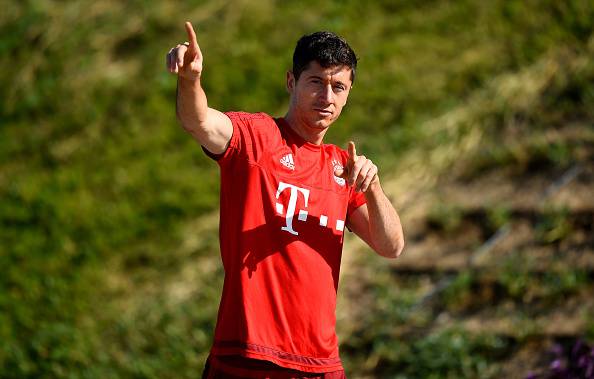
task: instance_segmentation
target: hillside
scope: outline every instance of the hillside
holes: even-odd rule
[[[357,141],[358,149],[380,164],[383,185],[400,212],[408,241],[404,256],[394,261],[381,260],[350,235],[345,247],[338,316],[341,351],[350,378],[423,378],[525,377],[531,370],[545,377],[556,343],[568,350],[579,340],[594,343],[593,211],[594,145],[594,5],[588,1],[330,1],[326,2],[212,1],[176,3],[155,1],[40,1],[7,2],[0,17],[0,268],[0,378],[101,378],[105,377],[192,378],[202,369],[211,341],[222,281],[217,235],[218,170],[174,121],[175,79],[163,69],[166,50],[184,39],[183,20],[193,21],[205,59],[205,79],[210,103],[222,110],[262,111],[282,116],[288,102],[283,82],[296,38],[307,32],[328,28],[346,37],[360,56],[358,79],[340,121],[329,131],[330,142]]]
[[[566,113],[562,118],[571,122],[526,130],[536,117],[547,117],[545,104],[555,103],[549,97],[564,92],[584,73],[592,81],[592,47],[583,54],[552,53],[519,73],[495,78],[486,89],[469,98],[468,103],[424,124],[434,133],[439,129],[457,137],[419,153],[413,150],[396,165],[395,175],[385,186],[399,207],[408,238],[405,254],[394,262],[371,259],[369,249],[354,241],[350,241],[355,250],[344,274],[340,313],[342,321],[343,352],[351,355],[351,371],[362,377],[429,377],[439,371],[438,377],[525,377],[531,372],[547,377],[549,364],[555,359],[552,348],[562,346],[568,353],[579,340],[592,339],[594,332],[594,273],[594,203],[591,198],[594,185],[594,131],[589,120]],[[499,125],[495,136],[487,129],[461,134],[455,129],[469,125],[488,125],[488,120],[504,110],[510,122]],[[531,107],[514,105],[513,98],[520,98]],[[541,75],[546,66],[551,75]],[[511,88],[509,83],[522,83]]]

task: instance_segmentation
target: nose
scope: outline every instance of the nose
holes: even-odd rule
[[[333,97],[334,93],[333,92],[332,86],[333,85],[329,84],[324,86],[320,94],[321,99],[323,100],[325,104],[331,104],[333,101]]]

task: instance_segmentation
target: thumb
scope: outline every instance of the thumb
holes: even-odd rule
[[[348,152],[349,161],[356,162],[357,160],[356,149],[355,144],[353,141],[349,141],[347,150]]]

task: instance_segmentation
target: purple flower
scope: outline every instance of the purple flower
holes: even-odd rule
[[[551,363],[550,368],[551,369],[555,371],[559,371],[561,369],[562,365],[562,363],[560,359],[556,359]]]
[[[550,350],[554,358],[550,364],[548,369],[538,375],[532,372],[527,375],[526,379],[534,379],[540,377],[550,379],[574,379],[579,378],[594,379],[594,348],[581,339],[576,340],[571,349],[565,350],[562,345],[558,343],[554,345]]]

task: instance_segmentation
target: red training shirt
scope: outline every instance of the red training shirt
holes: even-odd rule
[[[335,312],[344,230],[348,215],[365,202],[363,193],[357,193],[340,178],[334,176],[335,166],[345,166],[348,156],[346,151],[332,144],[317,145],[307,142],[294,132],[283,119],[275,119],[263,113],[228,112],[233,126],[233,133],[228,149],[220,155],[207,154],[219,162],[221,175],[220,212],[220,248],[225,277],[211,355],[235,355],[270,361],[280,366],[307,372],[330,372],[342,369],[335,330]]]

